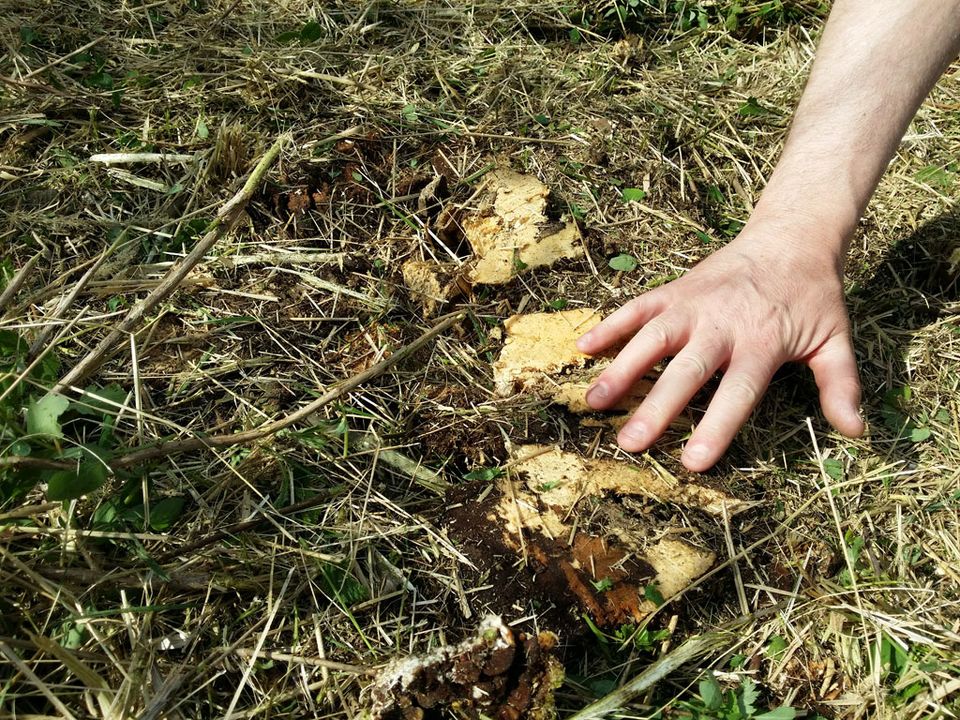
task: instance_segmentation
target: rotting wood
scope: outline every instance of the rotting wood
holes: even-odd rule
[[[579,229],[574,221],[562,223],[551,231],[545,212],[549,189],[535,177],[520,174],[507,170],[497,170],[489,174],[483,184],[486,195],[478,212],[464,219],[463,226],[466,237],[474,252],[475,259],[466,276],[474,284],[503,284],[509,282],[520,272],[529,268],[548,266],[561,259],[573,259],[582,257],[583,251]]]

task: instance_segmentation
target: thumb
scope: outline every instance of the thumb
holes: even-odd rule
[[[814,374],[815,380],[820,392],[820,401],[823,412],[828,421],[841,433],[849,437],[860,437],[864,431],[864,424],[860,416],[859,410],[861,395],[861,387],[855,358],[849,335],[844,333],[832,337],[809,358],[807,362]]]

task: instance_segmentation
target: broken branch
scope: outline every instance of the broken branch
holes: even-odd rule
[[[52,392],[59,393],[68,387],[80,384],[104,362],[119,341],[139,324],[143,317],[173,293],[191,270],[217,242],[234,229],[241,219],[243,210],[261,183],[266,173],[277,158],[289,135],[282,135],[261,159],[239,192],[221,208],[208,231],[188,255],[170,270],[154,291],[136,305],[112,331],[58,382]]]

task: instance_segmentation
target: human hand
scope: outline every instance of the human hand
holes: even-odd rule
[[[849,322],[844,302],[840,254],[822,251],[831,244],[773,227],[763,230],[748,226],[738,238],[697,265],[683,277],[631,300],[578,340],[578,349],[591,355],[630,339],[586,394],[588,403],[598,411],[612,406],[663,357],[673,357],[643,402],[617,436],[621,448],[636,453],[651,446],[715,371],[723,370],[723,377],[707,411],[683,451],[682,462],[689,470],[701,472],[716,464],[754,408],[778,367],[795,360],[810,365],[817,383],[824,415],[839,432],[855,438],[865,428],[859,414],[860,385],[849,333]]]

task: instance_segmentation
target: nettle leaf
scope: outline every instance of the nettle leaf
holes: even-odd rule
[[[702,681],[700,681],[698,688],[700,696],[708,710],[716,710],[721,707],[723,699],[723,695],[721,687],[712,672],[708,672]]]
[[[62,428],[59,422],[59,418],[68,408],[70,404],[69,400],[59,395],[46,394],[42,399],[31,402],[27,410],[26,419],[28,433],[56,437],[63,437]]]
[[[47,498],[52,501],[59,501],[77,499],[101,487],[108,480],[108,471],[103,459],[87,448],[82,448],[82,455],[75,469],[54,471],[47,477]]]
[[[610,259],[608,262],[609,267],[615,270],[623,272],[630,272],[637,268],[637,260],[632,255],[626,254],[620,254]]]
[[[759,692],[754,682],[748,677],[743,677],[740,699],[741,709],[745,717],[751,717],[756,711],[755,705],[759,697]]]

